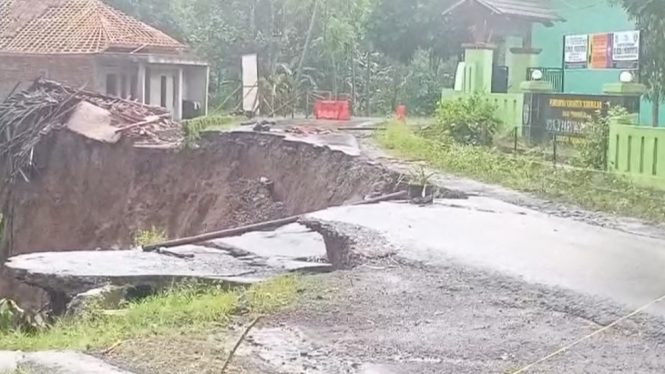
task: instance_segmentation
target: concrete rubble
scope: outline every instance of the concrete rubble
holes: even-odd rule
[[[296,224],[283,227],[269,234],[256,233],[199,244],[174,247],[163,253],[150,253],[139,250],[107,251],[49,252],[23,255],[10,258],[6,265],[9,272],[24,283],[41,288],[73,300],[71,306],[75,309],[87,299],[101,294],[116,295],[119,289],[110,287],[89,291],[102,286],[109,285],[159,288],[171,284],[173,280],[196,279],[244,284],[249,284],[281,274],[298,271],[326,272],[333,268],[326,260],[326,250],[322,237],[301,225]]]

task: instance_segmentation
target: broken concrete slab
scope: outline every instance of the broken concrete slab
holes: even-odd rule
[[[217,245],[222,248],[225,246],[233,246],[253,255],[266,258],[271,257],[294,259],[315,258],[323,258],[326,254],[325,244],[322,237],[317,233],[300,224],[296,223],[279,228],[273,231],[263,232],[254,232],[235,237],[212,240],[210,244]]]
[[[10,258],[6,265],[10,274],[24,283],[63,295],[68,298],[107,284],[137,286],[147,286],[158,288],[169,285],[173,280],[196,279],[243,284],[252,284],[284,273],[298,271],[329,271],[331,266],[325,263],[301,261],[297,258],[284,256],[254,256],[239,257],[228,251],[202,246],[187,245],[168,249],[171,254],[193,256],[189,258],[180,258],[167,255],[136,250],[113,251],[48,252],[23,255]],[[261,254],[269,255],[264,249]]]
[[[310,144],[318,147],[326,147],[332,150],[339,151],[352,156],[361,156],[361,151],[357,139],[351,134],[343,133],[311,134],[295,135],[287,133],[281,129],[273,129],[269,132],[265,132],[264,134],[281,137],[288,141],[290,141]],[[228,131],[230,132],[254,132],[252,128],[235,128]]]
[[[117,131],[117,127],[111,125],[112,121],[112,116],[111,112],[107,110],[85,101],[81,101],[75,108],[65,126],[65,127],[74,132],[91,139],[107,143],[117,143],[123,134]]]
[[[17,370],[20,362],[23,358],[23,352],[4,351],[0,351],[0,373],[11,373]]]
[[[132,374],[132,373],[108,364],[96,358],[81,353],[64,351],[65,352],[49,351],[28,353],[16,352],[6,352],[0,351],[0,373],[10,373],[20,367],[25,367],[30,369],[37,373],[63,374]]]

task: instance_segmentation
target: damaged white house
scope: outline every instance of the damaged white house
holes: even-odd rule
[[[4,98],[21,83],[29,83],[40,76],[70,85],[166,108],[172,113],[174,119],[190,118],[206,114],[209,68],[208,64],[191,53],[189,47],[158,30],[130,17],[98,0],[0,0],[0,98]]]

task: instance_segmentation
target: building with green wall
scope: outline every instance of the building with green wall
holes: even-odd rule
[[[621,7],[611,5],[609,0],[539,0],[550,2],[550,6],[566,21],[556,23],[549,28],[539,24],[533,24],[533,47],[542,48],[542,52],[538,57],[538,64],[542,67],[561,67],[563,55],[563,35],[586,34],[635,30],[635,25]],[[571,93],[600,94],[604,83],[617,82],[621,71],[615,70],[582,70],[566,70],[564,78],[564,92]],[[652,106],[647,100],[642,100],[640,114],[640,124],[650,125]],[[665,104],[662,104],[659,124],[665,127]]]

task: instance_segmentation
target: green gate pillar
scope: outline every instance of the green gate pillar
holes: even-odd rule
[[[531,80],[527,76],[528,67],[529,68],[538,66],[538,57],[542,50],[540,49],[515,47],[517,48],[510,48],[508,56],[506,56],[506,64],[509,69],[508,93],[514,93],[521,92],[521,84],[526,80]]]
[[[603,93],[607,95],[620,96],[629,99],[633,99],[636,97],[640,97],[646,93],[647,89],[645,85],[630,81],[628,82],[619,82],[607,83],[603,85]],[[640,120],[639,117],[640,113],[635,113],[628,116],[623,120],[629,124],[639,124]],[[625,107],[628,105],[621,104]]]
[[[603,85],[603,93],[607,95],[639,97],[647,92],[646,86],[642,84],[629,82],[627,83],[619,82],[614,83],[607,83]]]
[[[469,93],[474,92],[491,93],[493,73],[493,63],[495,46],[487,44],[467,44],[462,46],[465,48],[465,67],[463,91]]]

